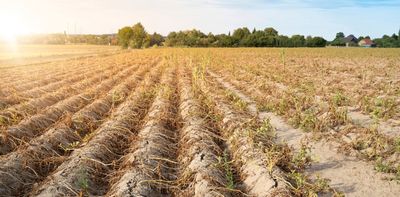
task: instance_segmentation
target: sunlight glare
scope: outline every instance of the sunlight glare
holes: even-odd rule
[[[19,16],[12,13],[0,13],[0,41],[1,41],[9,45],[16,45],[17,43],[17,36],[20,35],[27,33],[28,27],[22,23],[22,21],[20,17]]]

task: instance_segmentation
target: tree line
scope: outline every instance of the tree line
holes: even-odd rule
[[[400,47],[400,29],[398,35],[394,34],[391,35],[393,36],[385,35],[381,37],[383,38],[378,38],[374,39],[374,42],[378,45],[376,46],[387,48],[395,48]]]
[[[400,29],[398,33],[398,34],[393,33],[392,36],[386,35],[384,35],[380,38],[371,39],[371,37],[369,36],[360,36],[355,40],[360,41],[364,39],[368,39],[372,40],[374,44],[378,47],[387,48],[395,48],[400,47]],[[334,40],[327,43],[331,46],[346,46],[345,35],[343,32],[338,32]],[[358,46],[354,43],[350,43],[350,46]]]
[[[119,45],[125,48],[145,48],[157,46],[178,47],[314,47],[337,46],[358,46],[358,41],[362,40],[366,38],[372,40],[377,47],[382,47],[389,48],[400,47],[400,29],[398,34],[384,35],[380,38],[371,39],[369,36],[361,36],[356,38],[357,42],[346,44],[345,34],[342,32],[337,33],[334,40],[328,41],[321,37],[316,37],[300,35],[287,36],[278,34],[278,31],[271,27],[260,30],[254,28],[251,32],[247,27],[238,28],[227,34],[215,34],[210,33],[206,34],[196,29],[181,31],[174,31],[165,36],[158,33],[148,34],[141,23],[138,23],[133,26],[127,26],[119,29],[117,34],[105,34],[101,35],[87,34],[68,34],[66,33],[19,36],[17,42],[27,44],[84,44],[107,45]]]
[[[145,31],[145,29],[141,23],[138,23],[131,27],[127,26],[118,30],[118,43],[124,48],[145,48],[153,46],[184,47],[325,47],[327,42],[323,37],[317,37],[298,35],[294,35],[290,37],[283,35],[279,35],[278,31],[271,27],[260,30],[253,29],[251,32],[247,27],[239,28],[228,34],[221,34],[215,35],[211,33],[206,34],[196,29],[176,32],[171,32],[165,37],[157,33],[149,34]]]
[[[254,29],[251,31],[246,27],[239,28],[234,30],[233,33],[215,35],[211,33],[206,34],[196,29],[181,31],[175,31],[171,32],[165,37],[157,33],[148,34],[141,23],[138,23],[131,27],[127,26],[118,30],[118,43],[124,48],[145,48],[155,46],[182,47],[314,47],[337,46],[358,46],[358,42],[366,38],[374,42],[373,46],[382,47],[400,47],[400,30],[398,33],[391,36],[385,35],[381,38],[372,39],[368,36],[354,37],[354,41],[350,42],[344,38],[346,38],[343,32],[337,33],[335,39],[331,41],[327,41],[322,37],[316,37],[300,35],[287,36],[278,34],[278,31],[271,27],[260,30]]]

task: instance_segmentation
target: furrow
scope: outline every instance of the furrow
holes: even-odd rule
[[[56,76],[51,75],[43,80],[52,80],[52,82],[56,82],[61,80],[65,80],[65,78],[71,76],[75,76],[82,73],[87,73],[87,76],[91,74],[86,72],[89,71],[97,70],[97,72],[106,68],[111,67],[120,67],[124,65],[119,65],[119,60],[115,58],[110,59],[96,60],[90,63],[92,64],[86,63],[82,63],[77,66],[67,67],[67,71],[71,71],[65,73],[60,76],[56,75]],[[20,97],[24,97],[24,95],[30,96],[33,92],[31,92],[35,90],[37,91],[42,89],[45,90],[55,85],[49,82],[44,84],[38,82],[39,80],[29,80],[40,84],[35,85],[34,83],[23,84],[19,86],[14,87],[12,92],[15,92],[16,94],[22,94]],[[142,60],[143,59],[134,59],[123,63],[126,65],[137,64],[138,60]],[[30,90],[26,94],[23,94],[26,90]],[[28,76],[32,75],[32,73],[27,73]],[[68,64],[68,62],[63,62],[64,64]],[[43,76],[48,76],[47,74]]]
[[[36,136],[41,134],[46,128],[55,123],[68,113],[73,113],[77,111],[81,108],[93,101],[96,97],[107,91],[117,82],[116,78],[118,79],[119,77],[123,78],[127,76],[133,72],[136,68],[129,67],[115,76],[103,81],[95,87],[90,88],[84,92],[80,94],[73,96],[54,105],[46,109],[44,112],[31,117],[23,121],[19,124],[15,126],[10,127],[3,133],[1,135],[0,154],[4,154],[9,152],[19,145]]]
[[[95,69],[90,68],[88,69],[83,71],[79,71],[70,75],[68,75],[61,80],[60,79],[56,79],[55,78],[54,83],[50,83],[43,86],[33,87],[29,87],[32,88],[25,91],[17,91],[14,93],[10,93],[10,95],[0,100],[0,109],[26,101],[30,99],[34,99],[42,96],[43,95],[51,94],[51,93],[60,88],[61,88],[67,84],[74,83],[78,81],[82,80],[88,76],[92,76],[93,74],[97,73],[102,70],[107,70],[112,68],[112,66],[108,66],[110,67]]]
[[[205,84],[206,80],[201,83],[201,89],[206,96],[210,99],[213,100],[215,112],[221,116],[220,126],[225,138],[227,138],[227,145],[232,154],[235,165],[238,170],[243,183],[243,191],[250,195],[261,196],[286,196],[290,195],[285,179],[285,175],[276,165],[268,166],[269,162],[266,157],[263,149],[272,144],[270,137],[256,131],[258,126],[253,124],[254,121],[252,117],[247,116],[232,109],[224,100],[225,99],[217,94],[213,93],[216,89],[211,90],[211,88]]]
[[[180,150],[179,159],[181,167],[181,170],[179,178],[182,186],[181,186],[177,196],[193,196],[197,197],[210,196],[232,196],[227,187],[229,187],[226,173],[228,173],[222,160],[224,152],[218,143],[214,133],[209,122],[203,113],[204,110],[201,106],[201,102],[195,98],[195,93],[192,87],[191,75],[188,75],[186,71],[181,71],[179,79],[180,95],[180,101],[179,110],[183,123],[180,135]]]
[[[312,96],[314,101],[312,101],[315,106],[321,111],[319,119],[321,122],[325,118],[332,118],[326,115],[335,115],[331,109],[338,108],[337,112],[342,111],[346,116],[348,120],[356,126],[368,129],[375,127],[381,133],[386,136],[390,138],[397,137],[400,133],[400,121],[393,119],[386,120],[373,118],[372,116],[360,111],[359,107],[342,106],[338,107],[336,106],[332,107],[332,103],[325,101],[322,96],[314,95],[316,96]],[[279,98],[283,97],[275,92],[282,92],[296,99],[301,101],[303,96],[301,92],[298,88],[293,88],[288,91],[290,89],[286,85],[276,82],[265,81],[265,78],[263,83],[270,83],[269,87],[273,87],[278,90],[272,90],[272,92],[276,94],[274,96]],[[252,92],[258,95],[258,97],[266,97],[265,94],[256,88],[250,87],[242,82],[234,80],[229,80],[232,84],[243,87],[249,92]],[[329,125],[326,127],[322,126],[322,129],[328,130],[341,125],[334,124],[330,126],[329,122],[324,124],[323,123],[320,125]],[[210,75],[218,79],[223,79],[215,73],[208,71]],[[321,129],[319,126],[315,129]],[[303,107],[307,110],[309,108]],[[307,104],[303,104],[304,107]],[[392,107],[396,109],[396,106]],[[271,98],[270,94],[268,97]],[[329,100],[329,98],[324,98]]]
[[[0,126],[3,127],[10,126],[19,123],[21,120],[34,114],[45,108],[65,99],[73,95],[78,93],[83,89],[91,85],[99,82],[103,79],[106,79],[124,68],[117,68],[119,69],[107,70],[99,74],[97,74],[89,77],[70,86],[60,89],[56,92],[47,94],[42,97],[19,104],[5,109],[0,112]]]
[[[68,75],[70,73],[75,73],[77,69],[80,70],[87,70],[79,65],[70,66],[66,69],[65,67],[59,68],[62,66],[56,65],[52,65],[55,67],[48,65],[46,66],[36,67],[36,70],[28,69],[25,68],[22,72],[18,70],[7,70],[8,74],[7,77],[3,78],[2,79],[3,84],[1,84],[1,89],[6,89],[10,87],[15,87],[18,89],[23,86],[29,86],[33,87],[41,83],[45,84],[49,80],[55,77],[64,76]],[[65,62],[60,64],[61,65],[67,64],[69,62]],[[21,78],[21,76],[26,76],[25,78]],[[42,76],[50,76],[44,78]],[[18,78],[20,80],[14,80]]]
[[[338,153],[340,146],[339,144],[328,140],[323,140],[319,142],[309,142],[309,144],[312,148],[310,149],[312,156],[319,160],[312,162],[311,166],[304,171],[313,178],[319,177],[330,179],[330,184],[335,189],[342,192],[346,195],[353,196],[362,196],[366,195],[377,196],[394,196],[400,192],[399,188],[395,182],[384,180],[387,177],[379,173],[374,171],[374,167],[366,162],[351,156],[348,156]],[[300,151],[303,138],[310,138],[310,135],[300,129],[296,129],[291,126],[282,118],[270,112],[263,112],[258,110],[254,101],[227,82],[221,79],[217,78],[216,79],[219,83],[226,88],[234,92],[248,104],[248,109],[253,115],[257,116],[261,120],[269,119],[271,124],[276,130],[277,137],[276,142],[279,143],[287,143],[298,152]],[[385,191],[390,191],[389,193]]]
[[[133,136],[137,131],[141,119],[145,116],[148,106],[151,101],[153,96],[149,92],[155,84],[160,73],[159,69],[151,73],[151,75],[141,82],[137,89],[129,97],[124,103],[117,108],[108,121],[104,123],[93,133],[91,138],[86,144],[82,144],[82,147],[74,150],[68,160],[58,167],[53,174],[48,177],[40,184],[34,187],[33,192],[29,195],[34,196],[59,196],[84,195],[104,195],[107,189],[108,182],[107,178],[107,174],[112,168],[113,164],[128,146],[129,138]]]
[[[66,77],[71,76],[75,76],[75,75],[80,73],[84,73],[94,68],[92,67],[98,67],[94,65],[92,66],[78,68],[80,69],[69,68],[70,70],[59,75],[42,75],[45,76],[49,76],[42,79],[33,79],[32,78],[30,82],[17,81],[13,80],[11,81],[16,83],[12,84],[9,84],[2,89],[2,94],[7,95],[19,94],[22,93],[27,90],[31,90],[35,88],[38,88],[46,86],[52,83],[57,81],[62,80]],[[28,73],[23,76],[28,75],[33,75],[33,73]]]
[[[77,60],[61,61],[42,64],[25,67],[19,67],[20,70],[16,69],[10,73],[14,76],[10,77],[10,80],[5,84],[1,84],[5,87],[13,87],[26,89],[26,87],[36,87],[37,85],[49,83],[48,80],[52,80],[52,78],[57,77],[65,73],[69,73],[71,74],[77,71],[82,71],[88,68],[101,67],[107,64],[112,64],[115,62],[115,58],[111,57],[106,58],[93,58],[90,63],[86,60]],[[21,80],[15,80],[16,78]]]
[[[101,117],[110,112],[110,110],[114,108],[124,101],[129,94],[132,88],[137,85],[138,82],[142,80],[145,73],[149,72],[149,69],[152,68],[152,64],[140,67],[137,73],[131,76],[129,76],[126,82],[118,86],[109,92],[106,96],[99,99],[95,101],[78,112],[71,117],[73,128],[82,136],[86,135],[86,133],[90,133],[93,129],[97,128],[102,121]]]
[[[82,109],[73,115],[70,120],[61,122],[41,136],[31,141],[27,147],[22,147],[12,153],[1,158],[0,167],[0,183],[0,193],[10,195],[16,195],[20,196],[26,194],[34,184],[41,180],[60,165],[74,148],[90,139],[91,133],[102,123],[104,118],[108,115],[113,107],[119,106],[132,91],[142,78],[141,76],[148,71],[148,65],[135,74],[129,77],[123,82],[109,91],[107,95],[95,101],[91,104]],[[114,99],[117,94],[119,99]]]
[[[164,74],[160,84],[157,88],[158,92],[152,105],[144,121],[145,122],[132,145],[128,154],[124,158],[121,168],[113,179],[117,180],[112,186],[107,196],[165,196],[169,194],[169,187],[172,185],[175,175],[173,167],[176,163],[174,154],[176,150],[175,142],[177,135],[173,125],[174,117],[171,103],[176,93],[172,84],[174,79],[172,71]]]

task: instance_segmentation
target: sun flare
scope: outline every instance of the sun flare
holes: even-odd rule
[[[17,36],[27,33],[29,29],[22,21],[20,17],[18,15],[7,13],[0,13],[0,41],[2,41],[9,44],[16,44],[17,40]]]

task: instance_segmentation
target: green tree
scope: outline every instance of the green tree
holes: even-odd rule
[[[129,43],[129,46],[132,48],[142,48],[145,42],[147,35],[147,34],[142,24],[140,23],[136,23],[132,28],[132,38]]]
[[[120,45],[124,48],[128,48],[130,40],[131,40],[133,35],[133,31],[131,27],[124,27],[120,29],[119,28],[118,35],[118,41],[119,45]]]
[[[234,43],[234,42],[233,38],[229,35],[224,34],[220,34],[215,36],[216,40],[213,44],[212,46],[219,47],[232,47]]]
[[[280,35],[277,37],[276,46],[279,47],[292,47],[293,45],[292,41],[288,36]]]
[[[320,37],[315,37],[307,36],[306,41],[306,46],[309,47],[324,47],[326,46],[327,42],[324,38]]]
[[[150,36],[150,46],[161,46],[164,41],[164,37],[162,35],[155,32],[151,35]]]
[[[342,32],[338,32],[336,35],[336,39],[343,38],[345,37],[345,34]]]
[[[271,27],[267,27],[269,28],[265,28],[264,31],[265,32],[267,36],[278,36],[278,31]]]
[[[394,32],[391,37],[395,40],[398,40],[398,34],[397,36]]]
[[[176,46],[177,42],[177,32],[173,32],[175,31],[171,32],[170,32],[167,37],[165,41],[165,45],[168,46]]]
[[[305,45],[306,40],[305,39],[303,35],[293,35],[291,38],[292,43],[293,47],[304,47]]]
[[[398,38],[400,41],[400,28],[398,34]]]
[[[334,46],[345,46],[346,44],[344,40],[343,39],[345,36],[343,32],[338,32],[336,35],[335,39],[331,42],[331,45]]]
[[[239,28],[235,30],[234,31],[232,35],[232,37],[235,41],[236,46],[239,46],[241,41],[245,38],[251,34],[248,28],[246,27],[242,27],[244,28]]]
[[[193,30],[189,30],[176,32],[171,32],[167,37],[165,41],[165,45],[168,46],[176,46],[197,47],[206,47],[210,46],[210,44],[215,42],[217,40],[216,39],[212,34],[206,35],[202,32],[198,30],[194,29]]]
[[[379,47],[389,48],[400,47],[400,42],[396,38],[396,37],[392,35],[392,36],[385,35],[381,38],[374,39],[374,41],[377,45]]]
[[[150,34],[146,34],[146,36],[144,40],[143,45],[142,47],[145,48],[149,48],[151,45],[151,35]]]
[[[197,29],[175,32],[170,32],[166,38],[159,34],[155,33],[151,34],[152,35],[147,34],[142,25],[139,23],[132,27],[130,39],[126,36],[130,47],[135,48],[145,48],[151,46],[157,45],[159,46],[163,44],[166,46],[196,47],[234,47],[240,46],[251,47],[302,47],[306,46],[311,47],[322,47],[326,46],[326,40],[320,37],[307,37],[307,39],[302,35],[294,35],[290,38],[287,36],[277,34],[279,33],[274,28],[270,27],[266,28],[263,30],[257,30],[254,27],[251,33],[247,27],[238,28],[234,30],[231,37],[230,31],[228,35],[224,34],[214,35],[211,33],[205,34]],[[343,33],[336,35],[340,38],[345,36]],[[122,36],[125,31],[120,30]],[[130,32],[128,29],[126,32]]]
[[[217,41],[216,36],[215,36],[210,32],[207,36],[207,38],[208,46],[212,46],[214,42],[215,43]]]

